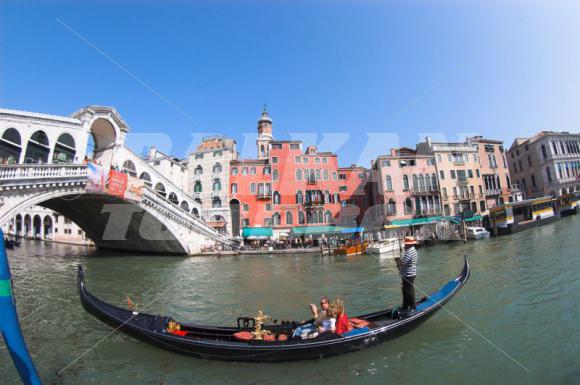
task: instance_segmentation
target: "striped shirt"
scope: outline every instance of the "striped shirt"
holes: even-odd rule
[[[416,276],[416,268],[418,257],[417,251],[414,246],[406,250],[404,255],[401,259],[401,264],[399,273],[401,277],[411,277]]]

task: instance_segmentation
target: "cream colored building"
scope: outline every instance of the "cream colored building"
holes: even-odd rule
[[[564,194],[575,191],[580,191],[580,134],[576,133],[543,131],[530,138],[519,138],[514,141],[507,154],[507,160],[512,182],[520,188],[526,198],[550,195]]]

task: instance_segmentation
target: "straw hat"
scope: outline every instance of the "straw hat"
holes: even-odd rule
[[[417,242],[414,237],[410,236],[406,236],[404,239],[404,244],[407,245],[416,245],[417,243]]]

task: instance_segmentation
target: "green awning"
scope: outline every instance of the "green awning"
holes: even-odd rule
[[[291,231],[292,236],[296,237],[304,235],[311,235],[334,234],[352,234],[364,231],[364,227],[350,227],[327,225],[322,225],[318,226],[303,226],[293,227]]]
[[[250,236],[257,236],[255,237],[264,236],[271,237],[273,233],[272,228],[270,227],[244,227],[243,230],[243,237],[246,238]]]
[[[470,218],[465,219],[465,222],[470,222],[480,220],[483,218],[479,215],[475,215]]]
[[[443,217],[439,216],[434,216],[432,217],[421,218],[417,218],[402,220],[394,220],[390,222],[390,224],[385,226],[386,228],[411,226],[424,224],[433,223],[440,220]]]

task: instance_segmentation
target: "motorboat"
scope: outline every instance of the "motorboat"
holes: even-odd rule
[[[467,238],[470,239],[477,240],[486,239],[490,237],[490,232],[485,229],[486,228],[480,227],[467,227]]]
[[[397,253],[401,252],[402,246],[400,239],[396,238],[390,238],[372,243],[366,248],[366,253],[369,254],[377,255],[391,253]]]

